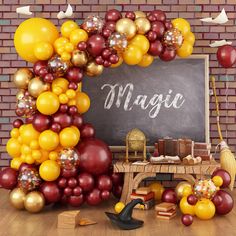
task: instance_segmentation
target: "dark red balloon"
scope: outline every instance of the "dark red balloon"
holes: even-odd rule
[[[166,30],[171,30],[169,29],[173,28],[173,23],[172,25],[171,21],[167,21],[166,20],[165,25]]]
[[[45,115],[38,113],[39,114],[35,114],[33,118],[32,123],[33,127],[39,132],[42,132],[50,128],[51,123],[51,119],[50,116]]]
[[[222,178],[223,182],[223,183],[221,187],[222,188],[227,188],[229,185],[231,181],[231,177],[229,173],[226,170],[219,168],[220,169],[216,169],[213,173],[211,177],[212,179],[215,176],[220,176]]]
[[[101,195],[101,191],[98,189],[97,188],[93,189],[90,193],[89,192],[86,198],[86,200],[87,204],[95,206],[96,205],[100,204],[102,200]]]
[[[67,187],[65,188],[64,189],[64,195],[68,196],[67,197],[71,196],[73,192],[72,188],[68,187]]]
[[[72,177],[68,179],[67,183],[69,187],[73,189],[74,188],[77,186],[78,182],[76,178],[74,177]]]
[[[108,200],[110,197],[110,192],[108,190],[104,190],[101,192],[101,196],[102,200]]]
[[[157,38],[161,39],[164,35],[165,29],[165,25],[160,21],[155,21],[151,23],[151,30],[157,33]]]
[[[40,72],[41,68],[47,68],[47,61],[38,61],[34,64],[33,69],[33,71],[35,75],[40,75],[39,70]]]
[[[186,215],[182,215],[181,219],[182,223],[186,226],[190,226],[193,222],[193,216],[189,214],[184,214]]]
[[[76,106],[70,106],[69,109],[69,111],[68,111],[70,115],[74,115],[78,113],[78,110]]]
[[[78,144],[78,151],[80,158],[80,166],[79,168],[83,171],[88,172],[94,175],[99,175],[107,173],[110,167],[112,160],[112,154],[107,144],[100,140],[95,138],[93,139],[87,139]]]
[[[78,86],[77,83],[71,82],[70,82],[68,86],[69,89],[77,90]]]
[[[47,203],[54,203],[60,201],[61,197],[61,192],[56,182],[44,182],[40,187],[40,192],[42,192],[44,196]]]
[[[116,185],[114,186],[113,187],[112,191],[113,195],[117,198],[120,198],[122,193],[123,187],[123,185]]]
[[[70,196],[67,200],[67,201],[70,205],[74,207],[78,207],[82,205],[84,201],[84,197],[82,193],[81,195],[77,196]]]
[[[221,66],[225,68],[229,68],[233,66],[236,62],[236,50],[233,46],[229,45],[226,45],[219,47],[217,51],[217,59]]]
[[[112,10],[108,10],[106,13],[105,18],[106,21],[117,21],[122,18],[122,16],[120,12],[121,11],[119,11],[115,9],[110,9]]]
[[[102,51],[102,55],[101,53],[103,60],[104,58],[104,60],[109,58],[112,53],[110,49],[106,48]]]
[[[119,62],[119,56],[115,54],[111,54],[113,55],[110,55],[109,60],[110,63],[115,64]]]
[[[49,73],[48,69],[46,67],[42,67],[39,71],[39,76],[43,78]]]
[[[88,173],[82,173],[80,174],[79,174],[78,178],[77,178],[79,186],[81,187],[84,192],[87,192],[91,191],[94,187],[94,179],[92,175]]]
[[[69,114],[65,113],[57,112],[57,113],[53,115],[52,120],[53,118],[53,123],[56,123],[60,125],[62,129],[66,127],[71,126],[72,122],[72,118]]]
[[[82,124],[84,125],[80,128],[80,132],[81,138],[90,138],[95,137],[95,130],[93,126],[91,125],[93,124],[87,123],[86,124]]]
[[[47,73],[44,77],[44,79],[43,77],[44,82],[48,83],[52,83],[54,79],[54,77],[52,73]]]
[[[81,187],[80,186],[76,186],[73,190],[73,194],[74,196],[78,196],[82,194],[83,191]]]
[[[87,43],[83,41],[81,42],[79,42],[77,46],[77,48],[81,51],[85,51],[87,47]]]
[[[82,127],[83,123],[83,119],[82,115],[81,115],[77,113],[77,114],[74,115],[72,119],[72,124],[78,128],[80,129]]]
[[[6,189],[12,189],[16,187],[17,183],[18,172],[15,170],[9,167],[6,168],[0,171],[0,186]]]
[[[176,56],[176,52],[177,51],[173,50],[167,48],[164,48],[162,52],[159,56],[162,61],[169,61],[173,60]]]
[[[104,61],[103,57],[101,56],[97,56],[95,59],[96,63],[99,65],[103,65]]]
[[[56,123],[53,123],[51,126],[51,130],[54,132],[59,133],[60,132],[62,128],[60,124]]]
[[[21,119],[17,119],[13,121],[13,127],[16,128],[20,128],[20,126],[24,124],[22,120]]]
[[[177,202],[177,196],[175,192],[175,190],[171,189],[168,189],[164,190],[164,191],[162,195],[162,202],[174,203],[175,205]]]
[[[16,115],[21,117],[22,116],[24,115],[24,111],[20,109],[16,109],[15,112]]]
[[[126,11],[125,18],[128,18],[132,20],[135,20],[135,13],[131,11],[127,12]]]
[[[103,64],[104,68],[105,66],[106,68],[111,66],[111,62],[107,60],[105,60]]]
[[[108,29],[112,32],[114,32],[116,27],[116,22],[113,21],[109,21],[105,23],[105,27],[104,28]]]
[[[94,57],[95,57],[101,54],[103,50],[105,47],[105,39],[100,34],[97,34],[93,35],[88,39],[87,44],[87,51]]]
[[[216,213],[220,215],[225,215],[229,213],[233,208],[234,204],[234,201],[231,195],[227,192],[223,190],[218,190],[220,191],[217,191],[216,195],[220,196],[222,199],[222,200],[221,204],[217,205],[215,205],[216,209]]]
[[[61,176],[65,178],[68,178],[77,176],[77,172],[78,174],[77,168],[67,169],[63,168],[62,170],[61,168]]]
[[[221,196],[216,194],[212,199],[212,203],[213,202],[215,206],[220,206],[218,205],[222,204],[223,199],[222,198]]]
[[[147,37],[150,42],[154,42],[157,38],[157,33],[153,31],[149,31],[147,35]]]
[[[157,20],[157,19],[154,15],[150,14],[147,16],[147,19],[151,22],[153,22]]]
[[[110,177],[106,175],[101,175],[100,177],[99,175],[97,182],[97,186],[99,190],[105,190],[110,191],[112,188],[112,181]]]
[[[190,194],[187,198],[187,202],[191,205],[196,205],[197,201],[198,203],[198,199],[194,194]]]
[[[58,186],[61,188],[66,188],[67,186],[67,179],[63,177],[60,177],[57,181]]]
[[[59,110],[60,112],[65,113],[68,111],[68,105],[64,104],[61,104]]]
[[[114,186],[115,185],[121,185],[123,182],[123,175],[120,173],[112,173],[111,178]]]
[[[155,16],[156,20],[159,21],[165,22],[166,18],[166,14],[161,10],[152,10],[154,11],[150,12],[150,16],[151,15]]]
[[[161,41],[157,40],[155,41],[150,43],[150,47],[148,53],[152,55],[153,56],[158,56],[162,53],[163,49],[163,45],[162,45]]]
[[[104,30],[103,28],[102,34],[105,38],[109,38],[111,36],[112,32],[110,29],[106,28]]]
[[[25,121],[26,124],[29,124],[33,122],[34,116],[33,115],[31,116],[26,118]]]
[[[23,162],[20,166],[18,171],[21,172],[25,170],[26,169],[35,169],[35,166],[31,164],[24,163]]]
[[[81,69],[77,67],[71,67],[67,70],[66,75],[67,79],[71,82],[77,83],[81,82],[83,77],[83,73]]]

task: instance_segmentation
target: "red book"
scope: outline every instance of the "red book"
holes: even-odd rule
[[[154,194],[155,193],[151,192],[145,195],[138,194],[134,193],[131,194],[130,197],[132,200],[135,199],[140,199],[144,201],[146,201],[150,200],[154,198]]]

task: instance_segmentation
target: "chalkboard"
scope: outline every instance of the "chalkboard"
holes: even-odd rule
[[[183,137],[190,138],[196,141],[202,142],[209,141],[209,94],[208,59],[208,55],[199,55],[184,59],[177,59],[171,62],[166,62],[156,59],[149,67],[145,68],[137,66],[129,66],[124,64],[117,68],[111,68],[105,69],[102,75],[93,78],[89,77],[84,78],[82,87],[84,92],[88,94],[91,100],[91,105],[89,110],[84,116],[85,121],[93,124],[96,130],[96,136],[106,142],[111,146],[124,146],[126,133],[134,128],[138,128],[144,132],[148,140],[148,145],[154,145],[157,138],[168,137],[178,138]]]

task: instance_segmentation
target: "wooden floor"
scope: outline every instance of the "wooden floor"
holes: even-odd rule
[[[186,227],[181,224],[180,217],[180,213],[172,220],[168,221],[156,219],[154,210],[144,211],[138,210],[134,210],[134,215],[136,218],[144,220],[144,226],[136,230],[128,231],[122,231],[112,225],[105,216],[104,211],[111,211],[116,200],[112,200],[107,203],[105,203],[98,207],[91,207],[85,206],[81,207],[81,216],[90,218],[98,222],[98,224],[89,226],[80,226],[73,230],[62,230],[57,229],[57,214],[68,209],[64,207],[47,207],[43,212],[36,214],[31,214],[25,211],[19,211],[12,208],[8,201],[8,193],[6,190],[0,189],[0,236],[26,236],[30,235],[35,236],[71,236],[75,235],[82,236],[93,236],[97,235],[106,236],[120,236],[125,235],[146,236],[150,235],[151,236],[236,236],[236,206],[231,213],[224,217],[216,216],[212,220],[202,221],[194,218],[194,222],[190,227]],[[236,196],[236,189],[234,192],[234,199]]]

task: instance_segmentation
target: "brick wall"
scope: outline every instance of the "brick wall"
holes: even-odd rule
[[[216,58],[216,49],[208,46],[211,41],[221,39],[232,40],[234,45],[236,45],[236,25],[236,0],[70,0],[67,2],[66,0],[0,0],[0,75],[0,151],[1,155],[0,166],[5,166],[9,164],[8,156],[5,152],[5,145],[9,137],[9,130],[12,128],[10,124],[15,118],[14,107],[15,109],[15,98],[16,90],[12,82],[12,75],[18,67],[31,66],[19,58],[15,52],[13,41],[14,32],[16,28],[26,17],[15,14],[15,9],[19,6],[30,5],[34,16],[49,18],[57,25],[61,25],[64,20],[57,20],[56,15],[61,10],[66,10],[67,3],[71,3],[75,12],[74,17],[79,21],[92,13],[103,16],[108,9],[115,8],[123,12],[133,10],[152,11],[150,10],[159,9],[163,10],[167,13],[167,17],[171,19],[178,17],[182,17],[188,19],[196,36],[196,41],[194,53],[199,54],[210,54],[210,74],[216,76],[217,82],[216,84],[220,102],[221,120],[224,137],[227,129],[227,142],[235,153],[236,139],[236,125],[235,121],[236,111],[236,81],[235,76],[236,68],[226,69],[220,68]],[[210,16],[214,17],[219,13],[224,6],[229,18],[229,22],[222,26],[206,24],[201,24],[200,18]],[[218,139],[215,111],[214,110],[215,106],[211,97],[210,112],[210,118],[211,140],[213,144],[218,144]],[[228,110],[226,110],[225,94],[228,86]]]

